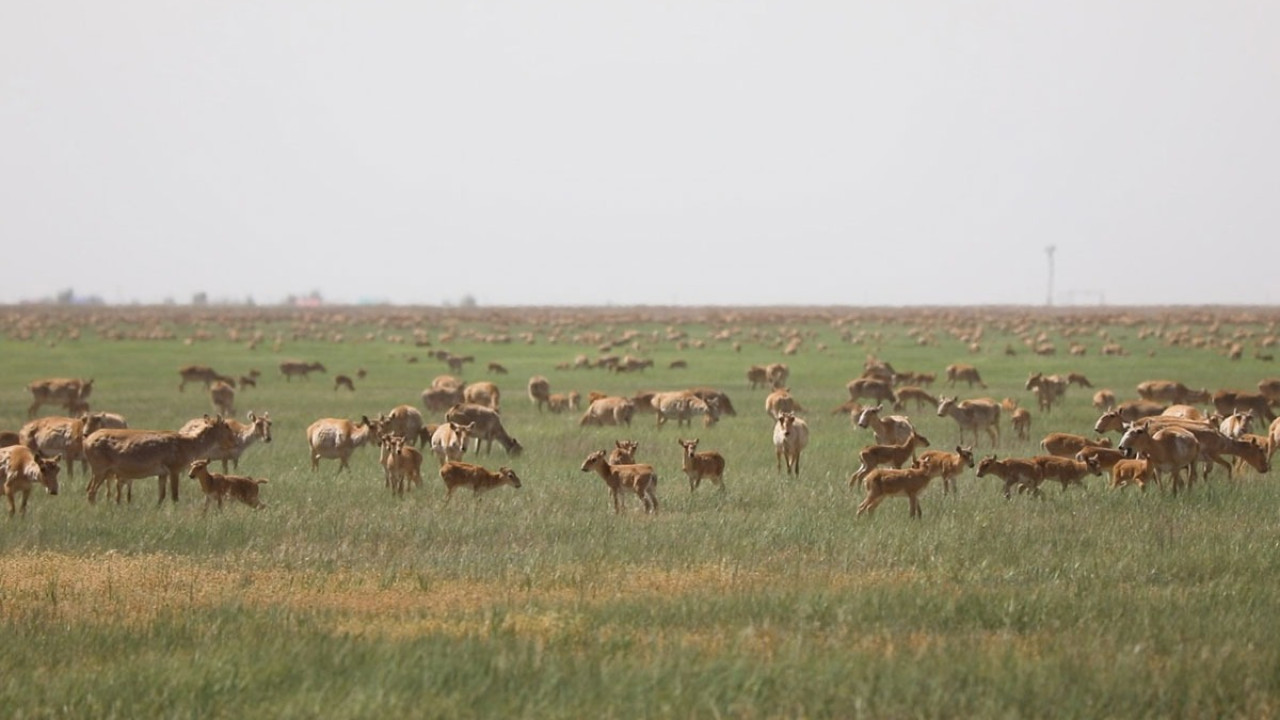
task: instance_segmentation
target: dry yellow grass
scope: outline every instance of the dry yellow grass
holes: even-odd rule
[[[689,628],[639,628],[587,619],[583,611],[621,601],[674,602],[681,598],[761,591],[791,582],[843,591],[904,585],[923,581],[916,571],[834,574],[803,578],[711,565],[676,570],[648,567],[593,572],[561,570],[557,578],[541,583],[430,579],[407,575],[390,578],[374,573],[242,569],[165,554],[128,555],[112,553],[86,557],[40,552],[0,557],[0,623],[56,622],[62,625],[103,624],[140,628],[164,616],[220,607],[281,608],[307,616],[336,635],[402,640],[425,636],[478,637],[497,631],[541,642],[566,641],[587,647],[613,640],[633,641],[635,653],[657,657],[676,648],[710,655],[747,654],[767,660],[812,644],[885,657],[924,655],[954,643],[982,653],[1012,653],[1029,659],[1041,655],[1043,638],[1003,634],[969,635],[866,633],[847,626],[800,633],[779,628],[726,624]]]
[[[761,570],[744,571],[715,564],[679,570],[645,567],[595,572],[561,570],[556,579],[534,584],[521,580],[498,582],[452,579],[429,579],[407,575],[390,578],[375,573],[299,571],[280,569],[236,569],[219,562],[197,562],[188,558],[163,554],[128,555],[113,553],[84,557],[37,551],[0,558],[0,622],[55,621],[63,625],[104,624],[140,628],[165,615],[218,607],[281,608],[311,616],[337,634],[401,639],[433,634],[461,637],[492,633],[494,612],[500,610],[499,630],[541,641],[576,636],[585,629],[581,610],[620,601],[670,602],[682,597],[758,591],[784,583],[816,583],[832,589],[855,589],[919,581],[915,572],[828,575],[818,578],[780,577]],[[643,638],[653,653],[671,645],[716,653],[731,646],[769,656],[786,640],[767,628],[744,630],[727,626],[675,631],[654,630]],[[628,635],[631,631],[597,626],[590,631],[597,640]],[[893,640],[862,638],[859,642],[884,643],[881,652],[894,652]],[[250,568],[257,564],[243,559],[238,564]]]

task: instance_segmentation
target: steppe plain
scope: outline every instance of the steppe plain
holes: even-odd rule
[[[1109,490],[1101,477],[1084,487],[1003,498],[998,480],[964,474],[954,495],[935,484],[922,495],[923,519],[910,520],[904,499],[888,499],[871,517],[853,517],[863,491],[847,483],[872,435],[834,410],[871,356],[904,370],[937,374],[932,393],[1015,399],[1034,414],[1030,440],[1018,440],[1003,418],[999,446],[979,442],[978,455],[1031,456],[1048,431],[1093,434],[1092,390],[1073,387],[1050,413],[1041,413],[1024,385],[1029,374],[1077,372],[1128,400],[1143,379],[1175,379],[1195,388],[1250,390],[1280,372],[1272,361],[1280,310],[1269,308],[323,308],[173,307],[71,308],[26,306],[1,309],[0,429],[16,430],[27,420],[28,382],[45,377],[94,378],[91,408],[122,413],[133,427],[173,429],[213,408],[202,386],[177,390],[179,366],[201,362],[234,377],[260,370],[257,386],[237,390],[237,414],[270,412],[274,439],[246,451],[239,472],[268,480],[263,511],[235,504],[204,514],[198,484],[184,477],[179,500],[157,506],[155,480],[137,480],[132,503],[87,502],[84,473],[62,474],[59,496],[36,492],[25,515],[0,521],[0,706],[9,717],[1135,717],[1274,717],[1280,714],[1280,491],[1272,474],[1217,474],[1182,494]],[[313,473],[303,430],[316,418],[372,416],[418,400],[435,376],[451,372],[442,355],[473,356],[459,376],[499,384],[503,422],[525,449],[520,456],[469,454],[471,462],[514,467],[524,484],[443,504],[444,490],[428,454],[423,485],[399,499],[385,489],[376,449],[357,450],[349,473],[327,460]],[[653,414],[639,414],[631,427],[580,427],[579,414],[538,412],[524,392],[533,375],[546,375],[553,390],[620,394],[711,385],[729,394],[737,413],[710,427],[656,427]],[[763,389],[749,389],[748,366],[784,362],[813,434],[798,478],[777,471]],[[661,511],[645,516],[635,498],[616,516],[601,478],[579,470],[584,457],[624,437],[640,441],[639,459],[658,468]],[[678,437],[693,437],[727,457],[726,488],[690,491],[681,471]],[[929,409],[907,411],[936,449],[956,445],[957,424]],[[629,374],[564,366],[610,354],[652,359],[653,366]],[[946,388],[945,366],[973,363],[989,386]],[[288,359],[322,362],[327,371],[286,383],[276,367]],[[333,388],[337,373],[355,377],[355,392]]]

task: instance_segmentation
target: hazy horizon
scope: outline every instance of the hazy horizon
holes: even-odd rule
[[[1043,306],[1049,298],[1049,246],[1054,246],[1052,299],[1055,306],[1271,305],[1280,211],[1280,48],[1280,5],[1244,2],[1085,2],[1053,6],[1000,0],[960,6],[935,0],[898,3],[512,3],[196,2],[54,0],[0,7],[0,197],[0,238],[19,258],[0,289],[0,304],[53,297],[67,290],[114,304],[190,304],[192,297],[269,305],[317,291],[327,302],[438,306],[471,297],[481,306]]]

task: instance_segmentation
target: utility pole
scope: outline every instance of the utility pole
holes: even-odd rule
[[[1054,262],[1054,254],[1056,250],[1056,245],[1050,245],[1045,248],[1048,259],[1048,288],[1046,304],[1047,307],[1052,307],[1053,303]]]

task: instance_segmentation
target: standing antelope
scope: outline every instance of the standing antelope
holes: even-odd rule
[[[529,379],[527,387],[528,396],[539,412],[541,412],[544,404],[548,404],[550,395],[550,384],[546,377],[539,375],[535,375]]]
[[[232,385],[222,380],[218,380],[211,385],[209,391],[212,404],[216,413],[225,416],[230,417],[235,414],[234,406],[235,394],[235,390]]]
[[[872,428],[877,443],[883,445],[900,444],[912,437],[916,432],[910,420],[906,416],[898,415],[891,415],[881,418],[882,404],[861,409],[857,414],[855,423],[859,428]]]
[[[34,400],[28,410],[28,417],[33,419],[42,405],[56,403],[71,409],[79,404],[83,405],[92,392],[94,379],[85,380],[74,378],[49,378],[33,381],[27,386]]]
[[[636,464],[635,455],[638,450],[639,442],[632,440],[616,440],[614,449],[609,452],[608,461],[610,465]]]
[[[403,404],[391,409],[384,418],[384,432],[402,436],[409,444],[417,444],[421,438],[424,421],[421,412],[411,405]]]
[[[960,430],[960,440],[962,444],[966,430],[973,432],[975,447],[978,442],[978,430],[986,430],[994,446],[999,443],[999,426],[1000,406],[990,399],[980,399],[959,401],[954,397],[941,396],[937,411],[939,417],[951,416],[958,423]]]
[[[21,512],[24,516],[32,488],[37,484],[44,484],[49,495],[58,495],[58,480],[60,456],[44,458],[23,445],[14,445],[0,449],[0,479],[3,479],[3,492],[7,499],[10,517],[18,510],[15,506],[15,495],[22,494]]]
[[[318,470],[320,459],[338,459],[340,463],[338,471],[349,468],[349,460],[354,450],[367,444],[371,438],[376,437],[375,423],[364,415],[358,423],[342,418],[324,418],[316,421],[309,426],[306,434],[309,442],[312,471]]]
[[[725,459],[719,452],[713,451],[696,452],[700,440],[696,438],[690,441],[677,439],[683,450],[683,461],[682,468],[689,479],[691,492],[695,491],[703,477],[707,477],[723,491],[724,487],[722,478],[725,466]]]
[[[898,444],[871,445],[863,448],[859,453],[860,465],[849,481],[851,487],[862,479],[873,469],[881,465],[889,465],[896,469],[900,469],[909,458],[914,458],[917,445],[929,446],[928,440],[922,436],[913,432],[905,442]]]
[[[228,472],[228,461],[238,470],[238,460],[245,450],[256,441],[260,439],[265,443],[272,442],[271,429],[272,423],[268,413],[258,416],[251,409],[247,415],[248,423],[242,423],[228,417],[225,421],[233,433],[234,440],[231,446],[227,447],[216,446],[209,450],[206,457],[211,460],[221,460],[223,473]],[[207,418],[196,418],[183,425],[179,432],[186,434],[195,434],[203,423],[207,423]]]
[[[794,413],[781,413],[777,418],[773,432],[773,440],[777,460],[778,470],[781,471],[784,458],[786,465],[786,472],[798,476],[800,471],[800,457],[802,452],[807,446],[809,438],[809,429],[807,423],[802,419],[796,417]]]
[[[380,443],[382,450],[380,460],[385,472],[386,482],[395,495],[402,496],[407,487],[422,485],[421,468],[423,457],[420,451],[408,444],[403,436],[391,434],[381,436]]]
[[[927,487],[933,476],[921,461],[917,460],[909,469],[877,468],[868,473],[863,480],[866,496],[857,509],[856,516],[861,516],[864,512],[870,514],[881,501],[890,496],[906,496],[909,502],[909,517],[916,519],[922,518],[918,495]]]
[[[586,472],[594,470],[603,478],[609,488],[616,515],[621,513],[622,503],[620,493],[624,488],[633,492],[640,498],[647,513],[653,514],[658,511],[658,502],[656,495],[657,476],[652,465],[644,464],[610,465],[603,449],[589,454],[581,466],[581,471]]]
[[[197,429],[188,433],[156,430],[124,429],[99,429],[84,439],[84,452],[93,473],[87,491],[89,501],[94,503],[98,490],[107,479],[114,477],[117,484],[116,496],[118,502],[121,483],[128,485],[130,492],[134,479],[154,476],[158,478],[159,502],[163,504],[166,494],[166,477],[173,502],[178,501],[181,472],[194,460],[205,456],[216,447],[228,450],[235,442],[235,435],[221,416],[207,419]]]
[[[454,422],[446,422],[439,425],[432,434],[430,440],[430,448],[441,466],[450,461],[460,462],[465,452],[467,444],[467,436],[474,428],[474,424],[461,425]]]
[[[920,454],[918,461],[935,477],[941,477],[943,481],[944,495],[955,490],[955,478],[966,468],[975,468],[975,461],[972,447],[957,446],[954,452],[935,450],[927,451]]]
[[[1133,423],[1126,431],[1118,445],[1118,449],[1135,451],[1149,458],[1159,479],[1158,472],[1166,470],[1172,473],[1172,494],[1176,496],[1182,484],[1181,470],[1189,467],[1188,487],[1195,482],[1197,475],[1196,462],[1200,455],[1201,448],[1195,434],[1184,428],[1172,426],[1162,427],[1153,431]]]
[[[945,368],[949,388],[954,386],[959,381],[963,381],[967,382],[970,388],[976,383],[980,387],[985,389],[987,386],[983,382],[976,367],[966,364],[952,364]]]
[[[1011,425],[1019,439],[1024,440],[1028,440],[1032,421],[1032,416],[1025,408],[1015,407],[1011,414]]]

